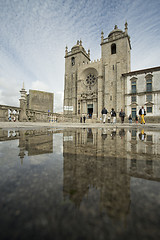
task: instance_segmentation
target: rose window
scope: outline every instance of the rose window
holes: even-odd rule
[[[86,79],[86,84],[89,85],[94,85],[96,81],[96,77],[92,74],[89,74]]]

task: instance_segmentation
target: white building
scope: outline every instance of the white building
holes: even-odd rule
[[[128,116],[131,112],[133,118],[136,114],[138,115],[139,110],[143,105],[146,110],[146,118],[148,118],[148,120],[160,121],[160,67],[153,67],[155,68],[150,68],[142,70],[135,71],[124,74],[123,75],[123,80],[125,83],[125,105],[126,113]]]

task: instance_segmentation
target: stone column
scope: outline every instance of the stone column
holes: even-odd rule
[[[95,99],[97,98],[93,99],[93,119],[97,119],[98,114],[97,113],[97,99]]]
[[[19,121],[23,122],[27,121],[26,109],[27,105],[26,94],[27,91],[24,89],[24,83],[23,86],[21,90],[20,89],[21,97],[19,100],[20,102],[20,110],[21,108],[19,115]]]
[[[102,86],[103,88],[102,83],[102,79],[103,77],[102,76],[98,76],[98,118],[100,118],[102,109],[103,107],[103,91]]]
[[[82,111],[82,115],[87,115],[87,111],[86,100],[83,100],[82,103],[83,104],[82,108],[83,110]]]

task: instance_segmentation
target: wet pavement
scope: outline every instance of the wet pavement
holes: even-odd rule
[[[159,228],[160,218],[160,131],[155,126],[127,125],[123,125],[118,124],[114,126],[102,124],[98,127],[89,128],[88,125],[79,127],[73,124],[72,127],[67,128],[67,124],[63,125],[58,124],[54,127],[47,125],[23,126],[18,125],[8,126],[4,125],[0,130],[0,191],[1,195],[0,200],[0,239],[10,239],[14,240],[33,239],[76,239],[98,240],[109,239],[138,239],[142,240],[153,239],[160,239],[160,230]]]

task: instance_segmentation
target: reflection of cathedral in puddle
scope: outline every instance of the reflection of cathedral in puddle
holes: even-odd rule
[[[118,142],[116,136],[116,129],[109,132],[105,129],[80,129],[75,132],[68,132],[64,133],[64,137],[68,136],[72,136],[73,141],[64,141],[63,145],[64,149],[64,198],[68,197],[79,207],[84,197],[88,195],[90,191],[90,186],[100,193],[99,206],[102,212],[105,209],[110,217],[124,219],[127,214],[129,210],[130,200],[130,184],[129,177],[127,174],[127,163],[126,159],[120,150],[123,146],[126,143],[120,139],[121,143]]]
[[[64,132],[63,153],[64,151],[64,198],[68,197],[79,207],[85,197],[90,194],[90,186],[100,193],[100,201],[99,205],[101,210],[106,209],[107,213],[110,217],[124,219],[129,210],[130,202],[130,176],[140,177],[146,179],[150,179],[157,180],[156,174],[160,171],[159,167],[154,169],[154,164],[156,165],[155,159],[151,161],[151,155],[153,158],[153,150],[151,144],[143,141],[151,141],[151,137],[150,133],[146,134],[146,140],[141,141],[138,136],[139,132],[134,133],[133,129],[130,133],[124,129],[107,129],[84,129],[72,130]],[[148,148],[143,152],[144,144],[147,144]],[[148,151],[150,151],[150,157],[148,157]],[[160,156],[158,152],[155,158]]]

